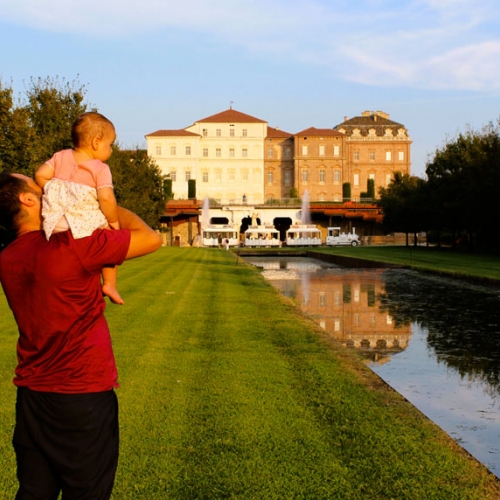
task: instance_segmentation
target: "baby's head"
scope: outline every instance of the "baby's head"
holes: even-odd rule
[[[75,147],[81,147],[90,145],[93,139],[97,138],[101,139],[109,132],[115,133],[115,129],[113,124],[111,121],[101,114],[96,112],[86,112],[79,116],[75,121],[72,127],[71,133],[72,141]]]

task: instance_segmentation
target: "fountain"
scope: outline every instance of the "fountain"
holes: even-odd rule
[[[202,244],[205,247],[220,247],[219,239],[223,240],[227,239],[229,242],[229,246],[235,247],[239,245],[239,234],[237,228],[235,228],[233,224],[211,224],[209,209],[209,201],[208,197],[205,197],[202,208],[201,215],[201,222]]]
[[[311,223],[311,216],[309,200],[309,194],[306,189],[302,198],[302,204],[300,213],[301,221],[294,224],[286,231],[286,242],[287,246],[318,246],[322,244],[321,232],[315,225]]]
[[[209,207],[209,201],[208,197],[205,197],[202,208],[202,229],[208,227],[210,222]]]
[[[302,200],[301,213],[301,224],[303,225],[307,225],[311,224],[310,206],[309,199],[309,194],[307,188],[304,192]]]

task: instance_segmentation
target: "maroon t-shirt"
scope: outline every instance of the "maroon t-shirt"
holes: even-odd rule
[[[48,242],[41,231],[30,232],[20,236],[0,254],[0,280],[9,304],[18,325],[19,335],[17,348],[18,362],[13,383],[38,391],[65,393],[84,393],[105,391],[117,386],[117,373],[108,326],[104,316],[105,302],[101,293],[100,275],[103,265],[120,265],[125,258],[130,242],[130,231],[96,230],[90,237],[74,240],[70,231],[53,234]]]

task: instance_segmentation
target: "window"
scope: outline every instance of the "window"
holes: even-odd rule
[[[243,137],[247,137],[247,129],[242,129],[242,135]]]
[[[391,151],[386,151],[386,161],[391,161],[392,159],[392,155]]]
[[[369,156],[370,161],[374,161],[375,159],[375,153],[374,151],[370,151]]]
[[[235,178],[235,171],[234,169],[230,169],[229,172],[229,181],[234,182]]]
[[[375,180],[375,173],[370,173],[369,175],[369,179],[376,181]]]
[[[309,174],[308,170],[304,169],[302,171],[302,181],[304,182],[308,182],[308,172]]]
[[[269,184],[273,184],[273,182],[274,178],[273,173],[272,171],[268,171],[267,174],[267,183]]]
[[[202,177],[202,181],[206,183],[207,181],[208,183],[208,172],[203,172]]]
[[[339,156],[340,154],[340,146],[338,145],[334,145],[334,156]]]
[[[398,153],[398,157],[399,161],[404,161],[404,151],[399,151]]]
[[[291,149],[290,147],[286,147],[284,151],[284,155],[287,159],[291,158]]]
[[[319,148],[319,154],[320,156],[324,156],[325,154],[325,147],[324,145],[320,145]]]
[[[204,129],[202,130],[202,134],[205,138],[208,134],[208,130],[207,129]]]
[[[242,178],[244,181],[248,181],[248,169],[247,171],[246,169],[242,171]]]
[[[185,180],[188,181],[191,179],[191,171],[186,171],[185,174]]]
[[[360,182],[360,178],[359,173],[354,173],[353,182],[354,186],[359,186]]]
[[[386,186],[389,186],[392,180],[392,177],[390,173],[389,173],[387,174],[386,175]]]
[[[230,157],[234,157],[235,155],[235,150],[234,148],[230,148],[229,151],[229,155]]]
[[[161,155],[161,146],[156,146],[156,155],[159,156]]]
[[[340,170],[334,170],[334,183],[339,184],[340,182]]]
[[[359,161],[359,151],[354,151],[353,158],[355,161]]]
[[[217,137],[221,137],[221,129],[216,129],[216,135]]]
[[[320,183],[324,183],[325,181],[325,170],[321,169],[319,172],[319,181]]]
[[[176,171],[174,170],[175,171],[170,171],[170,177],[173,182],[177,181],[176,180]]]
[[[203,157],[208,157],[208,148],[203,148]]]
[[[304,146],[302,146],[302,155],[305,156],[308,154],[308,146],[306,145]]]
[[[170,154],[173,156],[177,155],[176,154],[176,146],[171,146],[170,150]]]
[[[272,147],[269,147],[267,152],[267,156],[270,158],[273,158],[274,154],[274,151]]]
[[[229,130],[230,134],[229,133],[230,137],[234,137],[234,128],[230,128],[230,132]]]
[[[285,186],[289,186],[290,184],[290,182],[291,176],[289,171],[285,171],[284,174],[284,182]]]
[[[247,157],[248,155],[248,149],[246,148],[242,148],[242,157]]]
[[[185,150],[185,154],[188,156],[191,155],[191,146],[186,146]]]
[[[216,157],[221,157],[221,148],[216,148]]]
[[[221,170],[216,170],[215,175],[215,181],[219,183],[220,183],[222,178],[222,174]]]

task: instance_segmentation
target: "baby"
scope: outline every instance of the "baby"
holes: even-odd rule
[[[82,238],[91,235],[97,228],[119,229],[117,204],[114,194],[110,169],[104,162],[108,160],[112,153],[112,145],[116,138],[115,128],[112,122],[98,112],[86,112],[77,118],[72,127],[71,133],[74,148],[56,152],[52,158],[39,167],[35,175],[36,182],[44,191],[42,206],[43,226],[47,240],[53,233],[70,230],[75,239]],[[116,288],[117,267],[109,267],[102,270],[103,283],[102,288],[103,294],[108,296],[112,302],[119,304],[124,303]]]

